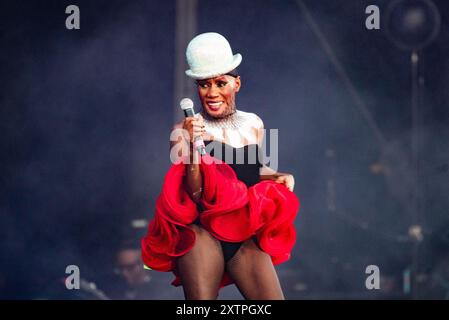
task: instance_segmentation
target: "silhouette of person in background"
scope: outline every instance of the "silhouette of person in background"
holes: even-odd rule
[[[160,273],[156,273],[151,270],[145,269],[141,259],[140,234],[134,230],[134,235],[125,239],[119,247],[115,256],[116,261],[114,270],[116,275],[120,277],[119,282],[110,287],[109,295],[112,299],[129,300],[151,300],[184,299],[181,288],[169,287],[168,289],[166,284],[171,278],[170,274]]]

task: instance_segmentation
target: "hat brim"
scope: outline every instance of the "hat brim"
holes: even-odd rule
[[[238,53],[233,56],[233,60],[232,63],[224,68],[210,71],[205,73],[195,73],[190,69],[185,71],[186,75],[194,79],[200,80],[203,79],[207,79],[223,75],[231,71],[239,66],[242,60],[242,55]]]

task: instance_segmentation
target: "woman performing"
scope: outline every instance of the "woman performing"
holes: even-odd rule
[[[186,299],[216,299],[220,288],[234,282],[244,298],[254,300],[285,299],[282,291],[274,266],[289,259],[296,240],[294,222],[299,206],[299,201],[293,192],[294,180],[293,175],[277,172],[264,165],[259,156],[263,140],[264,126],[262,121],[256,114],[236,109],[235,97],[241,86],[241,79],[236,70],[242,59],[240,54],[233,55],[228,41],[218,33],[203,33],[192,39],[187,48],[186,55],[190,69],[185,73],[196,81],[199,97],[202,104],[202,112],[196,117],[188,117],[174,126],[170,143],[171,156],[174,163],[166,175],[161,193],[157,200],[155,216],[150,223],[146,237],[142,239],[142,260],[147,267],[161,271],[172,271],[177,276],[172,285],[182,285]],[[200,136],[206,145],[207,154],[201,156],[194,145]]]

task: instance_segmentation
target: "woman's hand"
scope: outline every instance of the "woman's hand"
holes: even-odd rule
[[[283,184],[292,192],[293,192],[295,183],[293,175],[289,174],[281,174],[276,178],[275,182]]]
[[[183,124],[183,129],[187,131],[188,133],[188,137],[183,137],[187,140],[185,141],[190,141],[190,143],[194,143],[196,137],[202,137],[205,132],[205,129],[204,120],[200,113],[195,117],[188,117],[184,119]]]

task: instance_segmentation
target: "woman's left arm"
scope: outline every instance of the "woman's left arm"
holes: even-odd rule
[[[260,180],[272,180],[278,183],[284,184],[289,190],[293,192],[295,183],[294,176],[291,174],[287,173],[277,172],[268,167],[264,165],[260,170]]]
[[[285,185],[289,190],[293,192],[294,188],[295,181],[293,175],[288,173],[277,172],[264,164],[260,169],[260,180],[271,180]],[[263,121],[260,118],[259,125],[257,132],[257,139],[259,147],[262,148],[263,143],[264,129]]]

